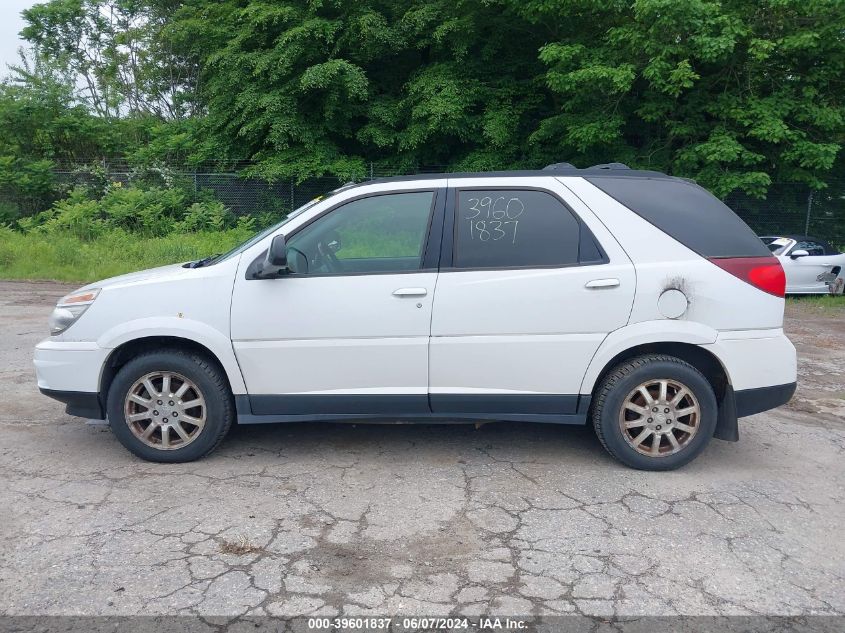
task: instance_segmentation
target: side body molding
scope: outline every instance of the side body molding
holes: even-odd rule
[[[710,327],[694,322],[667,319],[639,322],[615,330],[606,337],[592,358],[581,384],[580,393],[587,394],[591,393],[600,374],[610,361],[619,354],[633,347],[644,344],[674,342],[701,345],[712,344],[717,340],[718,332]]]
[[[246,387],[228,335],[203,322],[175,317],[150,317],[124,322],[104,332],[97,340],[97,344],[103,349],[114,349],[125,343],[141,338],[169,336],[186,339],[204,346],[214,354],[226,373],[234,394],[246,394]]]

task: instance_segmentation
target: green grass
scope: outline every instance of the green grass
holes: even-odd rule
[[[70,235],[37,233],[25,234],[0,227],[0,279],[52,280],[85,283],[143,269],[200,258],[213,254],[224,252],[251,236],[249,231],[233,229],[216,232],[204,232],[177,234],[160,237],[142,237],[115,230],[92,241],[83,241]]]
[[[845,295],[809,295],[805,296],[791,296],[787,298],[787,302],[795,306],[803,308],[807,308],[819,311],[829,312],[834,311],[845,311]]]
[[[250,237],[253,232],[243,229],[173,234],[160,237],[146,237],[114,229],[92,240],[84,240],[73,235],[54,232],[35,232],[23,233],[0,227],[0,279],[47,280],[86,283],[126,273],[153,267],[192,260],[227,251]],[[386,256],[414,256],[419,254],[419,240],[412,235],[391,239],[373,236],[366,237],[350,231],[344,244],[343,257],[349,257]]]

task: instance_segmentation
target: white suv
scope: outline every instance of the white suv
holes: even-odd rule
[[[108,420],[115,435],[133,453],[151,461],[176,462],[198,459],[218,446],[232,424],[324,420],[455,421],[491,420],[593,425],[609,453],[633,468],[669,470],[691,461],[712,438],[738,440],[737,419],[787,403],[796,386],[796,350],[782,331],[785,273],[767,248],[732,211],[704,189],[685,180],[613,164],[579,171],[563,163],[541,171],[410,176],[347,186],[312,202],[224,256],[126,275],[87,286],[61,299],[51,318],[52,336],[35,347],[35,363],[41,392],[66,403],[68,414]]]

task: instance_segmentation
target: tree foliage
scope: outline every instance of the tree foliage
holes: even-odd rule
[[[73,80],[36,58],[34,63],[25,62],[14,67],[12,76],[0,85],[0,206],[0,224],[45,208],[65,191],[56,178],[55,170],[60,167],[83,165],[101,157],[127,153],[142,145],[149,136],[146,123],[135,119],[108,120],[95,114],[75,97]]]
[[[736,189],[761,195],[772,180],[822,185],[820,177],[832,168],[845,131],[843,92],[845,64],[845,4],[840,0],[685,0],[638,0],[631,6],[616,2],[584,3],[565,0],[532,0],[522,5],[525,18],[542,22],[567,13],[574,18],[558,41],[542,47],[540,57],[546,66],[547,87],[567,99],[556,115],[542,122],[539,132],[562,136],[580,152],[593,156],[610,154],[640,165],[653,166],[694,177],[722,195]]]
[[[167,33],[171,14],[183,4],[177,0],[50,0],[22,12],[27,24],[21,35],[31,43],[40,58],[81,84],[86,101],[98,115],[111,118],[127,115],[150,115],[165,119],[179,119],[195,113],[198,69],[196,62],[180,53],[182,42]]]
[[[363,176],[369,162],[406,171],[434,165],[458,170],[533,167],[564,160],[580,165],[617,161],[692,177],[722,196],[734,190],[763,196],[772,181],[804,183],[820,189],[835,167],[845,135],[845,2],[841,0],[272,0],[50,0],[25,12],[28,25],[24,32],[41,59],[83,86],[82,103],[101,118],[144,118],[144,133],[130,153],[144,161],[173,157],[253,160],[252,173],[270,178],[324,175]]]

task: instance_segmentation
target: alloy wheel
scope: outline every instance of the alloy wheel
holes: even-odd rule
[[[686,447],[696,434],[700,426],[701,412],[699,403],[693,392],[685,384],[669,379],[654,379],[642,383],[630,392],[623,403],[619,416],[619,425],[626,442],[639,453],[652,457],[663,457],[677,453]]]
[[[184,376],[174,372],[159,371],[148,373],[135,382],[129,390],[124,402],[124,412],[126,422],[134,436],[145,444],[159,450],[170,450],[179,449],[191,443],[201,434],[206,422],[207,409],[204,397],[197,385]]]

